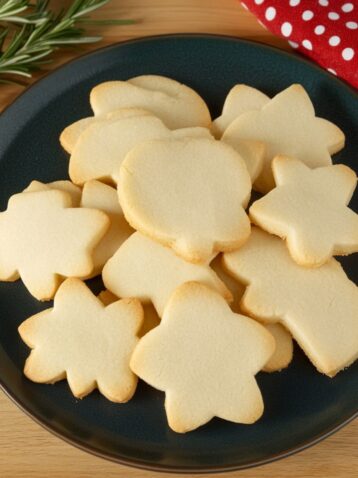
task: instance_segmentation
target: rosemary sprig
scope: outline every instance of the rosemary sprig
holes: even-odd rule
[[[78,27],[87,23],[106,24],[123,24],[134,23],[130,20],[92,20],[88,18],[89,14],[106,4],[110,0],[74,0],[67,10],[62,10],[56,14],[49,6],[49,0],[36,0],[34,4],[29,0],[0,0],[0,82],[10,82],[21,83],[18,79],[14,80],[13,77],[20,77],[30,78],[33,71],[39,69],[41,65],[49,62],[46,58],[58,48],[64,46],[96,42],[101,40],[101,36],[86,36],[84,28]]]

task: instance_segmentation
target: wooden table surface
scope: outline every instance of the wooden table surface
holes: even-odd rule
[[[187,32],[206,32],[232,35],[262,41],[289,50],[287,43],[274,37],[262,27],[250,13],[243,9],[237,0],[113,0],[98,12],[98,17],[107,18],[132,18],[138,22],[134,25],[103,28],[104,40],[99,44],[75,52],[58,53],[51,69],[86,51],[119,41],[137,37],[164,33]],[[0,391],[0,477],[5,478],[21,477],[32,478],[60,478],[114,477],[145,478],[151,476],[170,476],[125,467],[96,458],[69,445],[43,429],[24,414]],[[309,477],[316,478],[358,478],[358,422],[357,420],[334,435],[317,445],[294,456],[269,465],[245,471],[230,473],[229,477],[252,478],[286,478],[290,476],[297,478]],[[18,88],[11,86],[0,86],[0,111],[22,91]]]

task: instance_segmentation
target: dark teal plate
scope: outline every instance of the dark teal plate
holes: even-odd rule
[[[167,426],[163,405],[163,394],[141,382],[133,399],[128,404],[114,405],[95,392],[81,401],[71,395],[65,381],[52,386],[34,384],[23,377],[22,370],[28,351],[18,336],[17,327],[25,318],[49,306],[38,302],[29,295],[21,283],[0,283],[0,381],[5,392],[27,413],[52,432],[84,450],[121,463],[149,469],[185,472],[207,472],[226,471],[263,464],[301,450],[327,436],[357,416],[358,404],[358,362],[332,380],[318,373],[297,347],[291,367],[280,373],[268,374],[260,373],[257,378],[265,400],[265,415],[253,426],[238,425],[217,419],[195,431],[184,435],[173,433]],[[91,88],[99,82],[115,79],[123,79],[142,74],[158,74],[170,76],[195,88],[208,103],[214,117],[219,114],[227,92],[235,83],[247,83],[271,95],[296,82],[302,83],[312,98],[318,114],[338,124],[346,132],[347,146],[334,160],[354,167],[357,161],[358,99],[352,89],[329,74],[299,57],[259,44],[218,36],[176,35],[137,40],[116,45],[85,56],[61,68],[37,83],[15,101],[0,117],[0,208],[5,209],[9,196],[21,190],[33,179],[48,181],[67,177],[67,159],[59,144],[58,138],[61,131],[68,124],[91,113],[88,98]],[[347,274],[358,283],[357,258],[351,256],[343,260]],[[357,210],[357,196],[353,207]],[[101,284],[91,282],[98,289]]]

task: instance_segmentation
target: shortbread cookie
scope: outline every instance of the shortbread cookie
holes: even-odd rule
[[[0,213],[0,281],[14,281],[20,277],[31,294],[39,300],[47,300],[52,298],[64,277],[81,277],[88,276],[93,268],[93,262],[91,258],[92,251],[104,235],[109,225],[109,220],[103,212],[90,209],[72,208],[71,196],[67,193],[57,190],[21,193],[12,196],[9,201],[8,208],[5,212]]]
[[[137,334],[142,322],[143,312],[139,301],[132,299],[119,300],[106,307],[92,293],[83,282],[77,279],[67,279],[60,287],[54,299],[54,307],[41,312],[31,317],[20,325],[19,330],[22,339],[32,350],[25,364],[24,373],[32,381],[42,383],[53,383],[66,378],[74,396],[82,398],[97,388],[105,397],[114,402],[126,402],[133,396],[138,379],[129,368],[130,357],[138,341]]]
[[[120,204],[119,206],[117,191],[111,187],[98,181],[93,180],[85,183],[82,194],[81,207],[97,209],[102,211],[107,215],[110,220],[110,227],[95,249],[92,256],[94,267],[91,277],[100,273],[104,265],[107,261],[117,250],[126,239],[134,232],[127,222],[124,216]]]
[[[187,86],[169,78],[152,75],[145,75],[145,76],[133,78],[127,81],[111,81],[100,84],[92,89],[90,96],[90,103],[95,115],[99,115],[104,114],[118,108],[129,107],[142,108],[152,112],[164,122],[168,128],[173,129],[196,126],[209,127],[211,122],[210,114],[207,106],[202,98],[192,89]]]
[[[159,316],[152,303],[146,303],[148,304],[143,304],[144,318],[143,324],[138,333],[138,337],[143,337],[145,335],[151,330],[159,325],[161,320]]]
[[[161,120],[151,115],[142,115],[106,120],[95,122],[86,128],[77,141],[70,159],[69,174],[73,182],[80,185],[92,179],[97,179],[116,184],[118,180],[119,168],[127,153],[135,146],[144,141],[151,139],[164,139],[201,136],[212,138],[209,131],[204,128],[184,128],[180,130],[172,131],[167,128]]]
[[[275,351],[263,368],[263,371],[268,372],[274,372],[279,371],[287,367],[293,359],[293,344],[292,337],[288,331],[280,324],[275,324],[263,325],[274,337],[276,345]],[[229,289],[233,296],[233,300],[230,304],[231,309],[238,314],[242,313],[240,303],[246,287],[226,272],[222,263],[222,255],[218,255],[210,264],[210,266]]]
[[[122,118],[152,115],[153,114],[141,108],[120,108],[122,109],[115,110],[100,116],[92,116],[83,118],[67,126],[62,132],[60,136],[60,142],[65,151],[71,154],[81,134],[91,125],[95,123],[112,119],[118,119]]]
[[[61,180],[55,181],[48,183],[43,183],[34,179],[29,185],[23,192],[35,192],[49,190],[53,190],[53,189],[62,191],[68,193],[71,197],[72,204],[70,205],[73,207],[79,207],[81,199],[82,192],[81,188],[75,185],[69,180]]]
[[[136,232],[121,246],[112,258],[108,261],[103,270],[103,281],[107,289],[119,297],[135,297],[144,303],[152,302],[158,314],[162,316],[164,308],[170,296],[177,287],[188,281],[198,281],[216,290],[226,299],[230,301],[232,297],[228,289],[207,264],[201,265],[188,263],[176,255],[171,249],[167,248]]]
[[[185,259],[194,262],[205,262],[216,252],[232,250],[236,249],[248,239],[250,232],[250,223],[244,209],[248,202],[251,190],[251,182],[245,163],[233,149],[221,142],[212,140],[195,138],[178,141],[149,141],[135,147],[129,152],[120,169],[120,178],[119,199],[126,218],[134,228],[163,244],[172,247],[175,252]]]
[[[176,432],[183,433],[193,430],[209,421],[215,416],[238,423],[252,424],[262,416],[264,405],[260,390],[254,377],[260,370],[273,352],[275,347],[273,338],[261,325],[245,316],[233,313],[223,298],[216,292],[199,283],[189,282],[176,289],[166,306],[161,324],[141,339],[134,352],[130,362],[131,370],[150,385],[166,393],[165,406],[169,426]]]
[[[229,132],[224,134],[221,140],[225,143],[231,146],[241,157],[245,163],[251,179],[251,182],[254,183],[262,171],[264,163],[265,149],[264,143],[258,141],[244,140],[239,139],[234,135],[233,137]]]
[[[292,258],[300,265],[312,267],[321,265],[326,262],[334,255],[344,255],[358,251],[358,215],[347,207],[355,189],[357,181],[356,173],[348,167],[342,164],[323,167],[312,170],[300,161],[283,157],[277,157],[272,161],[273,172],[276,184],[276,188],[259,200],[253,203],[250,209],[250,216],[253,222],[269,232],[284,238]]]
[[[224,255],[225,266],[235,277],[248,285],[241,303],[243,310],[265,323],[281,322],[289,331],[319,371],[331,377],[355,361],[358,356],[358,287],[348,279],[342,267],[336,260],[332,259],[319,268],[308,268],[297,265],[292,259],[283,241],[257,228],[253,228],[249,241],[241,249]]]
[[[142,304],[144,315],[142,325],[137,334],[139,338],[143,336],[155,327],[159,325],[160,321],[160,318],[154,307],[150,302],[146,304]],[[118,300],[118,299],[114,294],[107,290],[103,290],[98,296],[104,305],[108,305]]]
[[[120,299],[108,290],[102,290],[98,295],[98,297],[102,302],[105,306],[109,305],[118,300]]]
[[[222,254],[218,254],[210,263],[210,266],[226,286],[232,295],[232,300],[230,304],[231,309],[236,313],[241,313],[240,305],[241,299],[245,291],[245,285],[241,283],[233,277],[227,273],[223,266],[222,261]]]
[[[293,340],[291,335],[288,331],[281,323],[277,323],[263,325],[266,329],[273,337],[275,341],[276,346],[275,351],[267,362],[264,366],[262,370],[269,373],[280,371],[288,367],[291,362],[293,358]]]
[[[271,169],[271,161],[277,155],[286,155],[302,161],[309,167],[314,168],[331,164],[331,155],[343,148],[345,139],[342,131],[332,123],[322,118],[316,117],[313,106],[308,95],[301,85],[296,84],[286,89],[277,95],[258,111],[249,111],[240,115],[237,119],[233,121],[227,129],[225,134],[238,139],[263,141],[266,145],[263,171],[256,181],[254,186],[259,192],[266,193],[274,187],[274,181]]]
[[[213,121],[211,129],[216,138],[221,138],[225,131],[232,121],[233,121],[243,113],[248,111],[259,110],[269,102],[270,98],[260,91],[254,88],[244,84],[236,84],[229,92],[225,100],[221,116],[220,116]]]

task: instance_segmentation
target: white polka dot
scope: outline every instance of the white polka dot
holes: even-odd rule
[[[293,7],[294,7],[300,4],[300,0],[290,0],[289,3],[290,6]]]
[[[311,41],[307,39],[305,39],[302,41],[302,45],[308,50],[312,50],[313,48]]]
[[[336,35],[329,37],[329,43],[331,46],[335,46],[339,45],[339,44],[341,41],[340,37]]]
[[[358,23],[353,21],[350,21],[346,23],[346,27],[349,29],[350,29],[354,30],[358,28]]]
[[[310,20],[314,17],[314,13],[312,11],[308,10],[307,10],[305,11],[304,11],[302,15],[302,19],[305,21],[309,21]]]
[[[337,73],[334,69],[328,68],[327,67],[327,71],[328,71],[334,75],[337,75]]]
[[[292,25],[288,22],[284,22],[281,27],[281,32],[283,36],[288,37],[291,35],[292,31]]]
[[[353,49],[351,48],[345,48],[342,52],[342,56],[344,60],[349,61],[353,58],[355,53]]]
[[[276,9],[273,7],[268,7],[265,13],[265,17],[268,21],[272,21],[275,18],[276,14]]]
[[[243,2],[241,0],[241,4],[244,9],[248,10],[248,9],[247,5]]]
[[[255,0],[255,4],[260,5],[265,1],[263,0]]]
[[[325,31],[325,27],[323,25],[319,25],[315,27],[314,32],[315,34],[320,35],[324,33]]]
[[[341,8],[343,12],[350,12],[354,9],[354,5],[351,3],[348,3],[344,4]]]
[[[298,48],[299,44],[298,46],[298,43],[291,41],[288,42],[292,48]]]
[[[338,13],[334,12],[329,12],[328,14],[328,18],[331,20],[337,20],[341,17],[340,16]]]
[[[329,2],[328,0],[319,0],[319,4],[322,6],[328,6]]]

